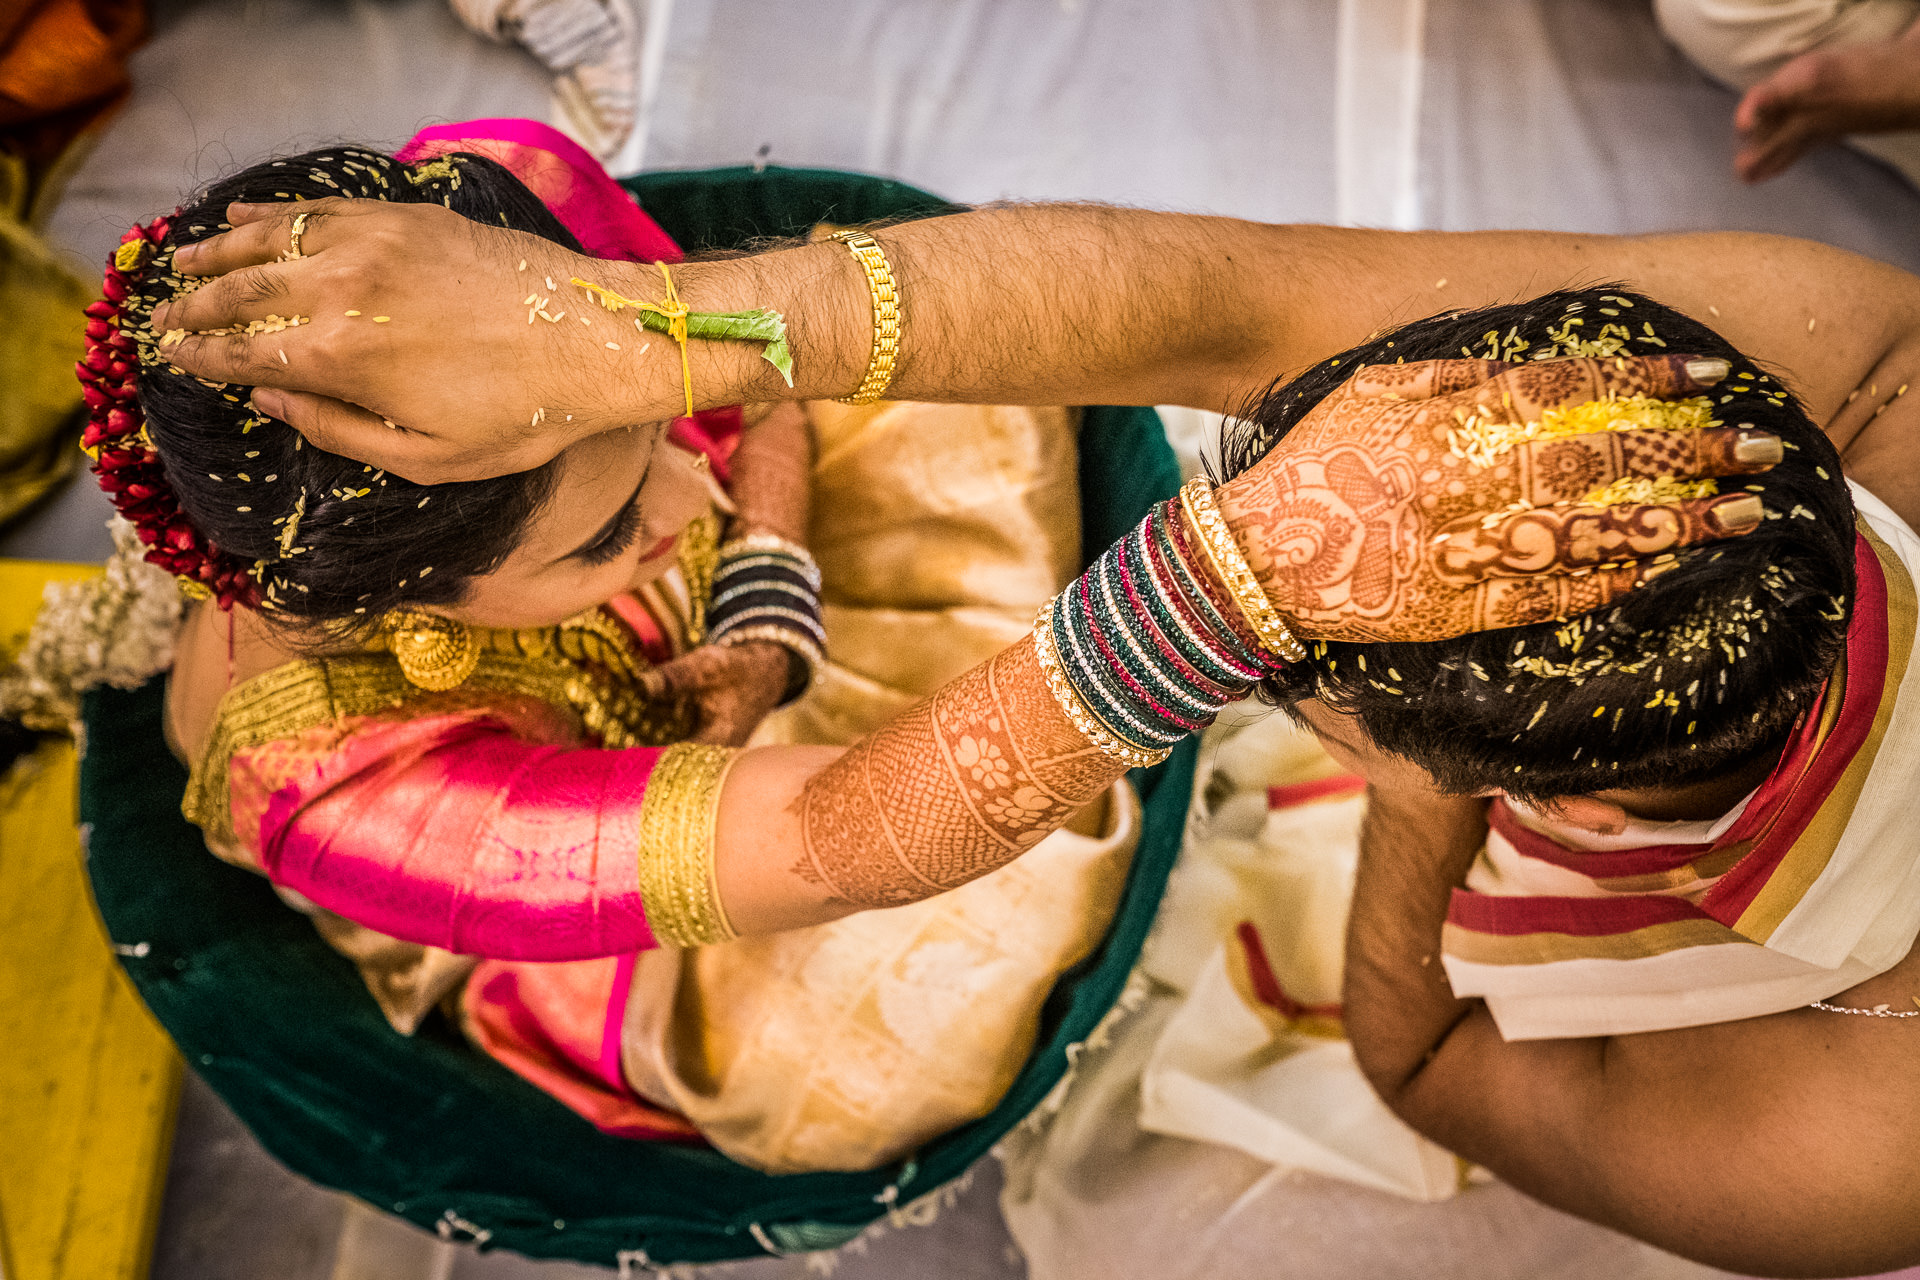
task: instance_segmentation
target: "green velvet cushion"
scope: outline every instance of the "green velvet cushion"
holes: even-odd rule
[[[836,1246],[883,1213],[958,1176],[1047,1095],[1067,1069],[1066,1047],[1084,1038],[1114,1002],[1138,953],[1178,850],[1195,761],[1191,742],[1160,767],[1133,775],[1146,807],[1141,844],[1118,916],[1099,950],[1058,984],[1044,1008],[1039,1045],[1009,1093],[992,1113],[929,1144],[912,1160],[867,1174],[762,1175],[701,1146],[613,1139],[465,1043],[437,1019],[411,1040],[390,1030],[350,964],[322,943],[309,922],[280,903],[262,878],[217,861],[178,811],[187,776],[162,742],[162,682],[130,692],[102,689],[88,695],[79,807],[89,830],[89,868],[101,913],[136,987],[191,1064],[277,1157],[301,1174],[428,1226],[530,1255],[614,1265],[621,1255],[650,1263],[701,1262]],[[900,184],[855,175],[771,169],[643,176],[628,183],[667,231],[687,247],[733,244],[755,236],[800,233],[817,220],[855,221],[951,208]],[[1096,407],[1084,415],[1081,461],[1085,546],[1102,550],[1178,485],[1177,466],[1151,410]]]

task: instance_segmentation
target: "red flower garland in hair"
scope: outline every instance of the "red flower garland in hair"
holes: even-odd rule
[[[144,559],[172,573],[188,595],[216,600],[221,609],[258,603],[259,591],[248,564],[227,553],[195,529],[179,505],[146,428],[136,389],[140,363],[133,334],[121,324],[135,278],[159,250],[170,228],[170,217],[130,229],[106,265],[102,299],[87,306],[87,351],[76,367],[89,415],[81,446],[94,458],[92,469],[117,511],[133,525],[147,549]]]

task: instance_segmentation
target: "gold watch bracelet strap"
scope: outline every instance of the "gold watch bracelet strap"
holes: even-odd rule
[[[841,403],[863,405],[879,401],[892,381],[901,344],[902,316],[899,291],[890,263],[881,247],[871,234],[861,230],[844,230],[828,237],[845,245],[865,273],[871,296],[873,337],[869,363],[861,382],[851,395],[838,398]]]

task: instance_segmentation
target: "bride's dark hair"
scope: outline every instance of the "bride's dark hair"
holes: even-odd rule
[[[482,481],[422,486],[309,445],[289,427],[248,408],[249,386],[206,382],[169,365],[150,334],[140,330],[139,399],[148,430],[182,509],[200,533],[232,557],[253,563],[267,613],[361,631],[394,607],[457,603],[471,578],[497,568],[552,490],[553,466]],[[229,202],[265,203],[339,196],[442,205],[476,222],[522,230],[578,250],[578,242],[542,202],[502,165],[466,152],[410,166],[375,151],[342,145],[256,165],[210,185],[175,216],[154,258],[134,282],[128,311],[143,316],[186,284],[171,268],[174,248],[218,234]]]
[[[1773,431],[1786,443],[1785,459],[1769,471],[1720,484],[1759,492],[1767,517],[1751,534],[1679,553],[1679,566],[1603,609],[1574,620],[1477,633],[1435,643],[1328,643],[1268,682],[1267,693],[1284,704],[1311,697],[1356,716],[1376,745],[1419,763],[1448,790],[1464,794],[1491,787],[1534,800],[1608,789],[1668,786],[1713,777],[1779,751],[1826,681],[1844,648],[1855,579],[1853,506],[1834,447],[1782,385],[1710,328],[1645,296],[1615,287],[1553,293],[1525,302],[1435,316],[1383,334],[1270,390],[1229,432],[1223,453],[1229,477],[1249,468],[1359,365],[1466,356],[1513,361],[1576,355],[1692,354],[1727,358],[1732,373],[1709,395],[1716,419]]]

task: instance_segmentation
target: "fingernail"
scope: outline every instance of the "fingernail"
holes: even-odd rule
[[[1751,494],[1743,494],[1715,503],[1711,510],[1712,516],[1722,532],[1731,534],[1744,533],[1756,528],[1764,518],[1764,507],[1759,497]]]
[[[1733,447],[1734,460],[1742,464],[1768,466],[1779,463],[1784,457],[1783,445],[1779,437],[1764,433],[1742,433]]]
[[[249,405],[259,414],[279,419],[284,406],[284,399],[279,392],[269,388],[256,387],[249,397]]]
[[[170,317],[174,304],[170,302],[163,302],[154,308],[150,314],[149,327],[154,333],[164,333],[168,327],[166,321]]]
[[[1715,385],[1727,376],[1731,367],[1727,360],[1719,358],[1698,358],[1688,360],[1684,367],[1685,374],[1693,381],[1703,385]]]
[[[174,262],[176,266],[183,266],[191,264],[201,253],[199,242],[181,245],[175,249]]]

